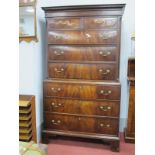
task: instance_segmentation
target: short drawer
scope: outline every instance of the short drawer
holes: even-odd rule
[[[79,116],[66,115],[60,114],[56,114],[44,113],[44,127],[45,129],[54,130],[58,130],[71,131],[92,133],[105,134],[114,135],[118,135],[118,119],[106,118],[89,117]]]
[[[49,97],[51,98],[44,98],[43,107],[44,105],[44,111],[47,112],[53,112],[66,113],[70,113],[74,114],[79,113],[79,100],[64,99],[60,99]]]
[[[80,98],[80,91],[79,93],[80,87],[76,84],[66,84],[62,82],[61,84],[61,82],[57,83],[53,82],[44,82],[44,97],[50,97],[48,96],[55,97],[61,97],[65,98],[67,97],[76,98]]]
[[[76,122],[76,117],[74,116],[59,115],[55,115],[48,113],[45,112],[44,115],[44,128],[47,129],[54,129],[61,130],[70,131],[74,131],[78,128],[78,124],[74,123]]]
[[[120,84],[118,83],[99,84],[95,84],[95,82],[91,83],[83,84],[79,81],[73,81],[75,82],[67,81],[66,82],[60,81],[54,82],[54,80],[49,80],[51,81],[45,81],[44,84],[44,97],[60,97],[65,98],[84,99],[96,99],[116,100],[120,100]]]
[[[94,64],[96,63],[90,64],[72,63],[48,63],[48,77],[51,78],[55,78],[72,79],[79,79],[96,80],[117,80],[118,78],[118,72],[117,68],[118,64],[114,63],[108,63]]]
[[[119,117],[119,108],[120,104],[119,101],[90,101],[78,100],[64,99],[48,98],[44,98],[44,111],[50,112],[67,113],[75,114],[92,115],[110,116],[117,117]]]
[[[65,28],[65,30],[70,29],[80,29],[81,22],[80,18],[51,18],[47,19],[47,29],[48,31],[52,31],[54,29],[60,29],[64,30]]]
[[[67,30],[69,31],[65,30],[67,31],[48,31],[48,43],[51,44],[114,44],[118,43],[119,39],[119,34],[117,30],[110,30],[98,31],[100,30],[94,31],[89,31]]]
[[[84,20],[84,27],[87,29],[111,29],[118,28],[118,18],[112,17],[105,17],[107,18],[103,17],[85,17]]]
[[[118,52],[118,48],[115,46],[92,46],[94,47],[84,46],[80,47],[76,46],[60,46],[48,45],[48,61],[55,60],[75,61],[117,61],[119,53]]]

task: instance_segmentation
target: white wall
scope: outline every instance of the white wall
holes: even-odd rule
[[[122,44],[121,48],[120,75],[120,79],[122,86],[121,108],[120,131],[123,131],[124,126],[126,121],[127,115],[128,96],[127,95],[127,80],[126,76],[127,72],[126,67],[127,69],[127,59],[130,53],[131,45],[131,34],[134,30],[134,0],[95,0],[94,2],[91,0],[80,0],[76,1],[70,0],[63,1],[63,0],[60,1],[56,0],[38,0],[37,7],[37,30],[38,38],[39,42],[34,42],[28,43],[24,42],[20,43],[19,50],[20,54],[19,55],[19,83],[20,91],[19,89],[20,94],[32,94],[36,96],[36,105],[37,127],[37,135],[38,141],[39,141],[41,134],[41,130],[40,130],[42,119],[43,121],[42,114],[42,84],[43,80],[45,77],[45,41],[45,24],[44,13],[41,9],[41,7],[46,6],[52,6],[75,5],[80,5],[101,4],[125,3],[126,3],[126,6],[122,22],[122,40],[121,38]]]

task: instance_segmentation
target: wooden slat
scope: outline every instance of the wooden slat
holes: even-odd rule
[[[19,133],[22,134],[23,133],[28,134],[32,131],[32,127],[28,128],[19,128]]]
[[[32,132],[31,134],[19,134],[19,138],[20,140],[24,140],[28,141],[31,140],[32,136]]]
[[[27,121],[31,119],[32,115],[31,117],[31,113],[27,115],[23,114],[25,115],[21,114],[19,116],[19,120],[27,120]]]
[[[31,112],[32,110],[30,105],[28,108],[19,108],[19,114],[27,114]]]
[[[19,121],[19,127],[29,127],[33,124],[32,123],[31,121]]]
[[[26,101],[20,100],[19,103],[19,107],[27,107],[32,103],[30,101]]]

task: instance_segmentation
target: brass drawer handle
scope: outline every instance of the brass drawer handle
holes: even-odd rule
[[[92,36],[88,33],[85,34],[86,38],[86,39],[90,39],[91,37]]]
[[[63,106],[63,104],[59,103],[57,104],[53,102],[52,101],[51,105],[53,108],[57,108]]]
[[[109,106],[100,106],[100,108],[99,106],[100,110],[106,111],[111,110],[111,107]]]
[[[51,123],[55,125],[60,125],[61,123],[61,121],[59,120],[55,121],[57,120],[52,120]]]
[[[58,21],[57,25],[58,24],[66,25],[70,26],[74,25],[74,24],[67,20],[65,21],[60,21],[62,20]]]
[[[112,126],[110,124],[106,124],[100,123],[100,127],[107,127],[108,128]]]
[[[108,52],[100,51],[99,50],[99,54],[104,57],[108,57],[107,56],[111,55],[111,52],[107,51]]]
[[[61,88],[57,88],[57,89],[52,87],[51,89],[53,93],[57,93],[61,91],[63,90]]]
[[[102,123],[100,123],[100,127],[106,126]]]
[[[58,73],[60,73],[64,72],[65,69],[63,68],[57,69],[59,68],[54,68],[54,71]]]
[[[78,120],[81,121],[81,117],[78,117]]]
[[[95,18],[94,23],[99,24],[105,24],[105,20],[103,19],[96,19]]]
[[[106,75],[110,73],[111,72],[110,69],[106,69],[105,73],[104,71],[103,73],[104,70],[103,69],[99,69],[100,74],[102,74]]]
[[[62,36],[53,35],[55,36],[53,37],[57,40],[62,39]]]
[[[109,38],[109,36],[108,35],[103,33],[104,34],[99,34],[99,36],[100,38],[105,40]]]
[[[61,52],[55,51],[54,50],[54,54],[58,56],[65,54],[64,53],[64,51],[59,51]]]
[[[106,91],[104,90],[100,90],[100,94],[105,95],[106,96],[111,94],[113,92],[110,90]]]
[[[110,126],[110,124],[108,124],[105,126],[109,128]]]

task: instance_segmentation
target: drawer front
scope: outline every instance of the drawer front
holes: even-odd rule
[[[118,19],[116,18],[111,18],[97,17],[86,17],[88,18],[84,18],[84,25],[86,29],[107,29],[114,28],[118,28]]]
[[[57,46],[49,45],[48,48],[48,60],[57,60],[74,61],[117,61],[118,54],[118,50],[116,46],[111,46],[93,47],[87,47],[67,46]]]
[[[96,80],[117,80],[117,66],[115,63],[93,64],[88,64],[64,63],[49,63],[48,66],[48,70],[49,78],[57,78],[74,79],[79,79]]]
[[[80,99],[99,99],[116,100],[120,100],[120,85],[100,85],[78,84],[77,82],[77,84],[69,82],[68,83],[64,83],[60,81],[59,83],[51,82],[44,82],[44,97],[50,97],[48,96],[55,97],[71,98]]]
[[[53,112],[67,113],[71,113],[74,114],[79,113],[79,100],[74,100],[64,99],[48,98],[44,98],[44,111]]]
[[[119,101],[111,102],[113,101],[82,101],[78,100],[64,99],[46,98],[44,98],[44,111],[53,112],[67,113],[78,114],[91,115],[95,115],[108,116],[119,117]]]
[[[75,85],[70,84],[58,83],[48,82],[50,83],[44,83],[44,96],[47,97],[45,96],[60,97],[67,97],[76,98],[80,98],[80,91],[79,93],[80,88],[79,86],[75,84]]]
[[[48,31],[52,31],[54,29],[67,29],[65,30],[70,29],[80,29],[81,22],[80,18],[51,18],[47,19],[47,29]]]
[[[108,43],[113,44],[118,43],[118,39],[119,39],[118,35],[118,31],[116,30],[97,31],[74,31],[68,30],[70,31],[49,31],[48,34],[48,43],[51,44],[110,44]]]
[[[76,122],[77,117],[75,116],[58,115],[48,114],[50,113],[44,113],[44,128],[47,129],[55,129],[59,130],[72,131],[76,131],[77,127],[78,129],[78,124]]]
[[[46,129],[57,130],[73,131],[80,132],[84,132],[95,133],[104,134],[117,135],[118,133],[118,119],[103,118],[89,117],[74,116],[68,115],[64,115],[54,114],[44,113],[44,126]]]

